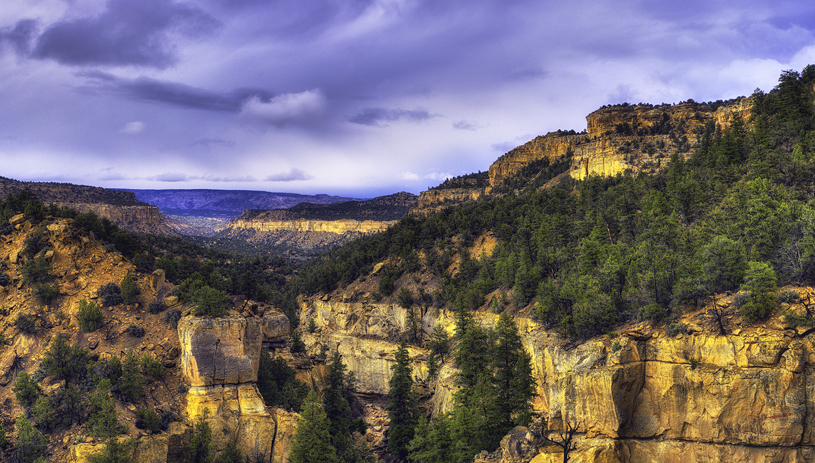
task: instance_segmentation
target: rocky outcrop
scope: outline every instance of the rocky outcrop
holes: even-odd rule
[[[559,131],[539,137],[510,151],[493,163],[489,168],[490,192],[528,165],[545,158],[552,162],[562,159],[570,159],[569,176],[579,179],[592,175],[614,175],[629,169],[633,171],[647,171],[657,168],[662,164],[659,160],[676,151],[690,153],[698,142],[697,136],[708,121],[713,121],[723,128],[727,127],[736,113],[746,121],[750,113],[750,98],[739,98],[719,106],[689,101],[674,105],[619,105],[602,108],[587,115],[587,132],[579,134]]]
[[[420,215],[425,215],[436,212],[449,205],[463,203],[476,200],[484,194],[484,188],[471,189],[469,188],[447,188],[449,189],[428,190],[420,193],[417,207],[411,212]]]
[[[83,213],[91,212],[101,217],[107,218],[129,232],[157,234],[174,236],[178,234],[165,223],[164,217],[156,206],[146,205],[129,205],[123,206],[98,203],[85,203],[65,202],[56,204],[61,207],[67,207]]]
[[[191,418],[209,414],[216,448],[223,448],[230,437],[236,439],[239,447],[246,455],[264,455],[263,461],[273,461],[273,447],[279,433],[275,415],[268,411],[256,385],[262,342],[275,342],[288,338],[289,330],[289,321],[282,313],[267,311],[262,318],[227,317],[210,319],[187,316],[179,322],[178,331],[181,348],[181,364],[184,376],[191,386],[187,394],[187,413]]]
[[[572,347],[525,316],[516,318],[526,347],[532,357],[538,392],[533,408],[546,420],[545,432],[561,430],[567,422],[578,426],[576,462],[633,462],[698,461],[704,455],[716,462],[789,461],[810,461],[815,454],[815,407],[811,399],[815,386],[815,337],[779,328],[744,328],[722,337],[705,326],[689,322],[689,333],[670,338],[660,330],[641,323],[613,339],[606,336]],[[317,352],[325,346],[339,351],[362,392],[382,394],[387,391],[394,351],[407,328],[405,311],[396,305],[361,302],[340,302],[315,297],[301,302],[301,319],[315,322],[313,333],[303,333],[308,349]],[[434,407],[437,413],[450,409],[455,372],[450,362],[443,367],[435,386]],[[558,449],[533,436],[523,459],[498,457],[502,462],[563,461]],[[422,330],[428,334],[437,324],[452,332],[454,320],[451,313],[430,309],[422,315]],[[424,378],[426,351],[416,348],[411,350],[415,378]],[[498,315],[479,312],[477,318],[482,325],[493,326]]]

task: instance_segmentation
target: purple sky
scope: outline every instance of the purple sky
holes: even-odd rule
[[[725,99],[773,88],[781,71],[815,63],[815,3],[796,1],[633,1],[341,0],[1,0],[0,31],[0,175],[23,180],[56,181],[125,188],[213,188],[372,196],[404,190],[417,193],[449,177],[486,169],[504,152],[541,134],[560,129],[584,130],[586,114],[607,103],[669,103]]]

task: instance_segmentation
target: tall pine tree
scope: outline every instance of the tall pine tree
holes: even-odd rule
[[[406,342],[403,341],[396,353],[396,364],[392,366],[394,373],[389,382],[388,403],[386,409],[389,415],[390,425],[388,437],[388,449],[392,454],[404,459],[408,453],[408,445],[413,438],[419,412],[416,400],[411,390],[413,384],[411,363]]]
[[[352,447],[350,436],[352,423],[350,405],[347,398],[350,394],[349,376],[345,373],[347,368],[338,352],[334,352],[329,365],[329,371],[326,378],[326,386],[323,390],[323,408],[330,423],[329,430],[332,439],[332,443],[338,455],[347,462],[351,460]]]
[[[311,390],[304,401],[302,412],[298,420],[297,429],[293,436],[289,458],[290,463],[312,463],[316,462],[329,463],[340,463],[344,461],[338,457],[336,450],[332,443],[332,437],[329,430],[329,423],[327,415],[321,406],[317,393]]]

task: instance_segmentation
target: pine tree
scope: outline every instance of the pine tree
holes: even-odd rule
[[[311,390],[303,403],[303,410],[298,420],[297,429],[292,438],[291,447],[289,458],[290,463],[312,463],[316,462],[331,463],[339,463],[343,462],[338,456],[335,448],[332,444],[332,439],[329,429],[330,424],[327,415],[321,406],[317,393]]]
[[[203,413],[198,417],[198,421],[193,430],[193,434],[189,444],[188,453],[188,463],[212,463],[214,456],[214,452],[212,442],[212,430],[208,422],[206,421],[209,416],[209,409],[205,407]]]
[[[415,398],[411,390],[413,383],[409,354],[406,343],[402,342],[396,353],[396,364],[392,366],[394,373],[389,382],[388,403],[386,408],[390,422],[390,428],[388,436],[388,449],[392,454],[401,458],[406,458],[408,451],[408,445],[413,436],[418,414],[418,406]]]
[[[340,354],[335,351],[329,364],[329,371],[326,378],[326,386],[323,390],[323,407],[330,424],[329,430],[332,438],[332,443],[338,455],[344,459],[348,456],[351,448],[350,443],[351,413],[349,401],[347,397],[351,395],[346,372],[347,367],[342,361]]]
[[[24,415],[20,415],[16,421],[17,441],[16,458],[21,463],[31,463],[41,458],[43,453],[47,447],[48,439],[38,430],[34,428]]]
[[[530,408],[530,402],[535,393],[535,384],[531,374],[531,361],[523,346],[516,324],[508,314],[503,313],[499,318],[495,331],[496,343],[493,349],[491,366],[494,373],[494,382],[496,389],[496,402],[501,428],[510,429],[517,423],[513,416],[527,415]]]

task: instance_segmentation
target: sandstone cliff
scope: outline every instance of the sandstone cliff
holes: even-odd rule
[[[184,317],[178,325],[178,334],[181,347],[181,365],[184,376],[191,386],[187,394],[187,413],[189,417],[203,416],[205,408],[210,414],[209,421],[216,437],[215,447],[223,448],[229,435],[235,438],[244,455],[263,454],[266,462],[285,462],[285,442],[293,433],[292,427],[295,421],[286,412],[267,409],[256,385],[262,342],[281,342],[289,337],[289,322],[283,313],[275,311],[267,311],[262,318],[228,317],[213,319]]]
[[[147,233],[173,236],[178,234],[165,223],[164,217],[156,206],[144,205],[123,206],[97,203],[86,203],[64,202],[55,204],[61,207],[67,207],[83,213],[91,212],[101,217],[107,218],[125,230],[134,233]]]
[[[602,108],[587,115],[587,132],[576,134],[559,131],[542,136],[512,150],[493,163],[489,168],[490,189],[494,189],[521,170],[524,166],[544,158],[553,161],[571,156],[569,175],[579,180],[593,174],[614,175],[629,169],[636,172],[660,167],[659,160],[676,151],[690,153],[698,142],[698,137],[707,122],[712,121],[724,129],[728,126],[734,113],[746,120],[750,113],[750,99],[740,98],[719,106],[689,101],[674,105],[619,105]]]
[[[815,337],[806,331],[785,330],[776,319],[761,327],[738,327],[726,336],[717,335],[703,318],[688,318],[688,333],[669,338],[661,329],[644,323],[624,329],[616,338],[605,336],[573,347],[526,316],[516,318],[527,350],[531,353],[539,392],[534,405],[544,420],[544,430],[561,430],[566,422],[578,425],[578,448],[572,455],[577,462],[658,462],[705,461],[718,462],[811,461],[815,456],[815,409],[811,399],[815,384]],[[316,352],[324,346],[338,350],[356,378],[360,392],[385,394],[400,337],[407,329],[405,311],[395,305],[324,297],[302,301],[302,320],[315,320],[316,331],[303,334],[309,350]],[[535,436],[520,439],[527,449],[519,455],[502,454],[484,461],[522,462],[562,461],[562,454]],[[454,375],[452,365],[447,363],[435,383],[434,408],[437,413],[449,409]],[[422,315],[422,329],[427,334],[438,324],[453,333],[453,313],[430,309]],[[421,380],[426,375],[425,350],[412,347],[414,375]],[[479,311],[478,318],[484,326],[493,326],[498,315]]]

